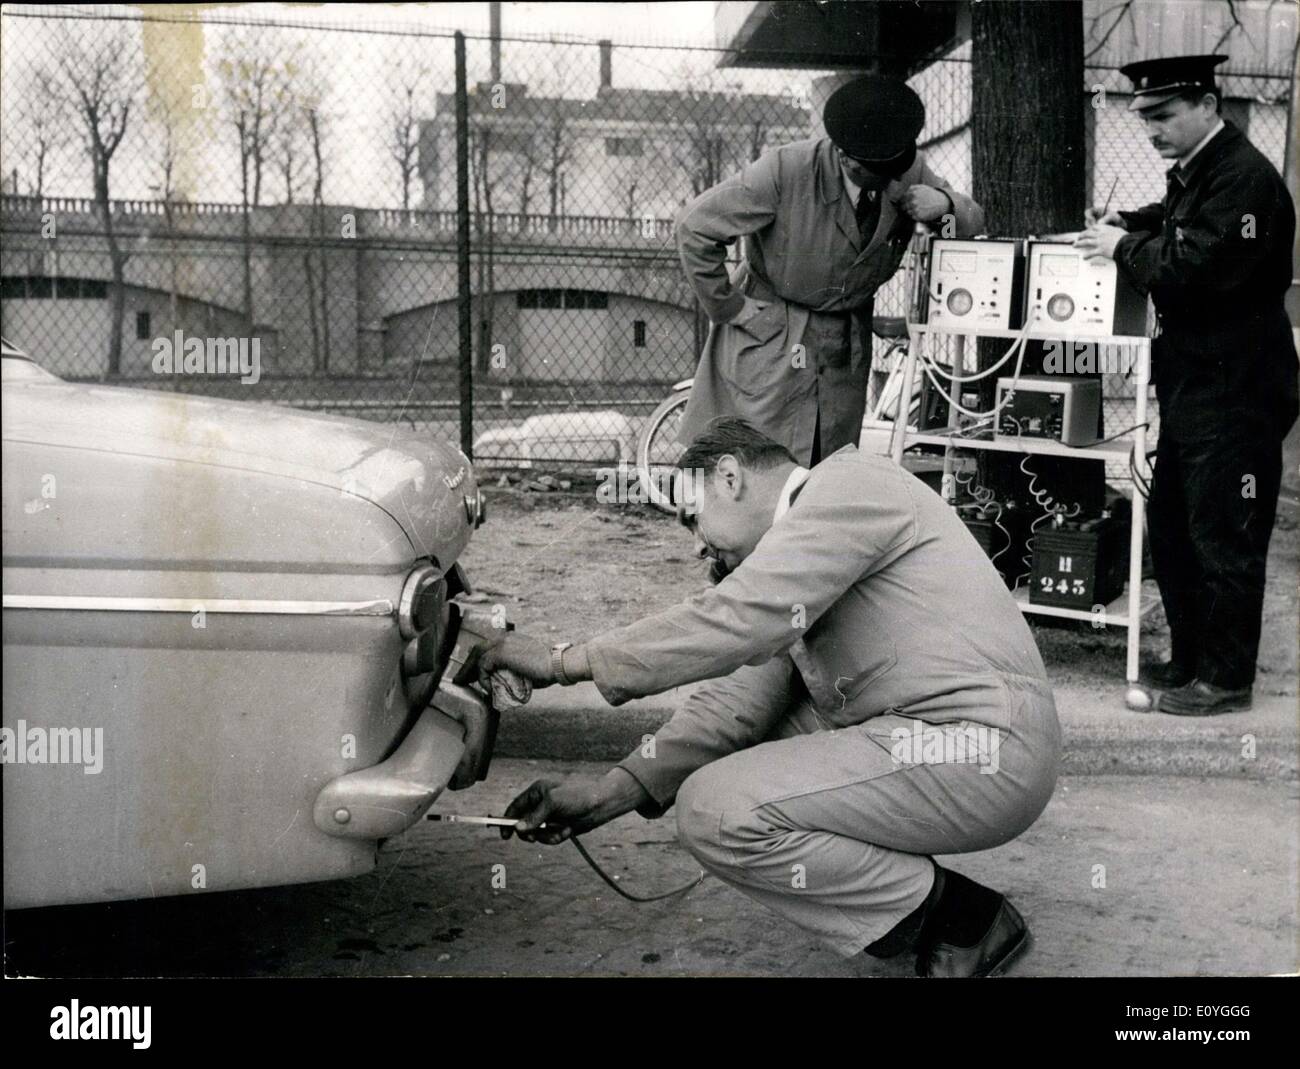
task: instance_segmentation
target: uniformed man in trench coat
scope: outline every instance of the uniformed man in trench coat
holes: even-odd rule
[[[684,270],[711,324],[682,423],[680,441],[687,444],[714,416],[739,415],[788,448],[802,464],[813,463],[844,445],[858,443],[865,406],[871,351],[870,328],[875,291],[896,273],[918,220],[947,237],[969,237],[984,230],[983,212],[972,199],[956,191],[931,170],[915,144],[925,118],[924,106],[912,88],[895,79],[873,75],[855,79],[838,88],[827,100],[822,117],[828,136],[778,147],[683,207],[676,220],[677,241]],[[727,246],[743,241],[743,265],[734,279],[726,269]],[[851,336],[856,322],[859,345]]]
[[[1147,60],[1122,68],[1136,86],[1132,103],[1159,155],[1174,161],[1163,202],[1098,218],[1076,243],[1094,257],[1112,258],[1120,271],[1154,299],[1160,330],[1152,345],[1153,372],[1160,409],[1159,439],[1148,516],[1152,561],[1171,631],[1171,659],[1144,669],[1143,679],[1160,693],[1156,709],[1179,715],[1210,715],[1250,707],[1261,627],[1266,561],[1280,487],[1283,439],[1297,417],[1297,354],[1283,299],[1291,283],[1296,210],[1280,173],[1231,122],[1222,118],[1214,68],[1227,57],[1210,55]]]
[[[706,869],[847,956],[915,953],[918,973],[934,976],[981,976],[1002,972],[1028,944],[1028,926],[1006,896],[932,860],[931,855],[984,850],[1020,835],[1052,797],[1062,744],[1052,691],[1032,633],[993,565],[952,509],[922,482],[890,460],[845,446],[810,470],[743,421],[727,416],[711,423],[679,459],[696,491],[681,496],[681,518],[720,580],[672,607],[574,646],[510,632],[482,655],[482,674],[509,667],[540,686],[590,679],[612,705],[706,679],[654,736],[599,779],[539,780],[507,807],[522,837],[551,844],[592,829],[632,810],[656,818],[675,803],[678,839]]]

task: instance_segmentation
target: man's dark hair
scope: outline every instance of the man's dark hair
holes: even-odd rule
[[[1176,99],[1182,100],[1193,106],[1198,105],[1205,95],[1210,94],[1214,96],[1216,113],[1222,113],[1222,91],[1217,87],[1195,87],[1182,91]]]
[[[732,455],[747,470],[767,470],[785,463],[795,463],[795,459],[786,447],[761,433],[745,420],[735,417],[717,417],[710,421],[699,435],[695,437],[677,462],[677,467],[684,471],[696,470],[710,473],[716,469],[719,459],[725,455]]]

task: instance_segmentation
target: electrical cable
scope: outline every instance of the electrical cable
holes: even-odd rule
[[[1045,520],[1071,519],[1082,513],[1082,505],[1077,501],[1069,511],[1062,503],[1056,501],[1049,492],[1037,487],[1038,475],[1027,467],[1030,454],[1025,454],[1019,466],[1021,471],[1029,478],[1028,491],[1038,506],[1044,510],[1043,514],[1030,524],[1030,532],[1025,545],[1025,551],[1021,563],[1030,570],[1017,574],[1013,587],[1018,587],[1021,578],[1032,575],[1033,548],[1038,528]]]
[[[1149,429],[1150,425],[1149,421],[1145,421],[1131,426],[1104,438],[1098,439],[1083,446],[1076,448],[1090,448],[1113,441],[1127,434],[1140,428],[1145,428]]]
[[[1006,543],[997,553],[990,555],[990,562],[996,564],[997,558],[1010,549],[1013,540],[1010,531],[1000,522],[1004,508],[1003,504],[995,499],[994,491],[980,484],[974,484],[974,475],[963,480],[961,473],[954,472],[954,479],[959,487],[963,488],[975,499],[975,503],[957,506],[960,508],[978,508],[983,513],[992,506],[997,510],[991,522],[1005,535]],[[980,518],[987,518],[984,514]]]
[[[976,381],[987,377],[1000,369],[1017,349],[1024,346],[1028,339],[1030,324],[1026,323],[1022,328],[1019,334],[1013,338],[1011,344],[1005,353],[990,367],[968,376],[959,376],[945,370],[934,361],[933,368],[950,381],[962,383]],[[933,359],[923,352],[920,355],[923,361]]]
[[[659,894],[644,896],[634,894],[623,889],[614,878],[607,874],[579,841],[579,836],[571,836],[571,841],[580,854],[603,881],[617,893],[624,898],[637,903],[648,903],[684,895],[700,884],[706,876],[706,872],[702,869],[695,879],[674,889]]]
[[[1013,350],[1019,346],[1019,355],[1012,381],[1012,389],[1007,391],[1002,401],[986,412],[979,412],[966,408],[946,395],[944,387],[935,376],[936,371],[946,377],[952,378],[934,363],[926,353],[918,353],[923,371],[940,394],[945,396],[951,408],[955,408],[958,412],[976,419],[982,419],[996,416],[998,412],[1008,404],[1014,392],[1014,387],[1020,377],[1026,350],[1027,336],[1022,336],[1013,345]],[[966,381],[959,379],[955,381]]]
[[[1128,456],[1128,465],[1131,478],[1137,491],[1142,494],[1144,500],[1149,500],[1151,488],[1149,481],[1138,471],[1136,461],[1136,443],[1131,446]]]

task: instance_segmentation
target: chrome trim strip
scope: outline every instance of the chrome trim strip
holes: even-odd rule
[[[103,596],[16,595],[4,594],[3,609],[180,613],[191,614],[201,609],[206,613],[263,615],[350,616],[391,616],[395,610],[392,602],[386,599],[352,602],[275,600],[265,599],[142,598]]]

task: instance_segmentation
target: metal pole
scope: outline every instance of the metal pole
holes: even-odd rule
[[[1126,681],[1132,685],[1138,681],[1143,600],[1142,595],[1142,567],[1146,502],[1134,476],[1132,487],[1128,605],[1128,627],[1126,655]],[[1135,386],[1136,394],[1136,429],[1134,433],[1134,467],[1140,473],[1146,462],[1146,427],[1151,362],[1149,338],[1137,340],[1134,349],[1138,362]]]
[[[457,264],[458,286],[457,307],[459,339],[459,407],[461,451],[472,461],[473,425],[473,362],[470,269],[470,242],[466,49],[464,33],[458,32],[454,36],[455,57],[456,188],[457,198]]]
[[[965,335],[956,335],[954,339],[953,377],[950,382],[949,391],[948,435],[953,435],[958,430],[960,417],[958,407],[961,396],[961,387],[957,379],[965,374],[967,339]],[[945,445],[943,469],[941,483],[941,495],[948,504],[955,505],[957,501],[956,486],[954,474],[955,466],[954,446],[951,438]]]

